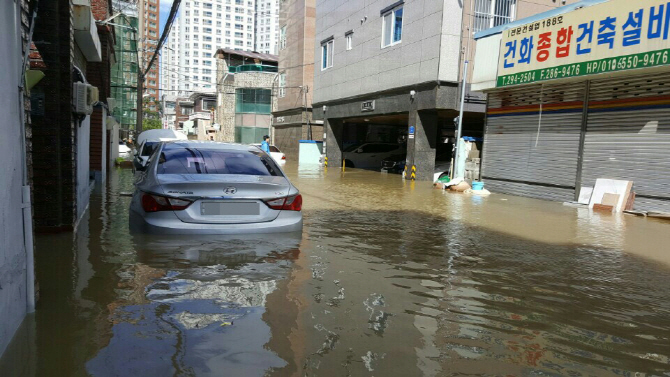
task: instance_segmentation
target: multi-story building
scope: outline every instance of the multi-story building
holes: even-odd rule
[[[184,0],[176,24],[172,29],[178,28],[177,54],[178,58],[178,70],[175,78],[170,78],[169,86],[173,86],[172,79],[178,82],[177,86],[186,94],[194,91],[214,93],[216,89],[216,64],[214,55],[218,48],[228,48],[233,50],[250,51],[254,50],[255,0]]]
[[[140,41],[140,55],[143,71],[148,66],[149,62],[157,47],[160,34],[159,26],[160,24],[159,15],[160,7],[159,0],[139,0],[139,9]],[[156,59],[152,65],[145,78],[144,85],[144,94],[148,94],[157,101],[159,100],[159,78],[158,59]],[[152,104],[148,109],[152,111],[157,111],[156,107]]]
[[[195,92],[190,95],[187,100],[179,101],[181,119],[187,119],[180,122],[181,127],[181,131],[188,135],[189,139],[196,140],[215,140],[215,135],[219,128],[213,121],[214,114],[216,107],[216,96],[210,93]]]
[[[255,0],[256,4],[255,31],[255,46],[254,51],[259,53],[272,54],[276,55],[278,51],[279,17],[279,0]]]
[[[175,130],[184,131],[184,123],[188,121],[190,116],[194,113],[194,102],[187,97],[180,97],[175,100],[175,121],[174,128]]]
[[[567,1],[547,0],[526,1],[518,0],[472,0],[441,2],[427,2],[416,0],[377,2],[358,0],[317,0],[315,49],[314,102],[313,106],[315,118],[324,120],[328,166],[340,166],[344,160],[347,164],[345,146],[373,141],[406,143],[408,178],[432,180],[437,155],[449,160],[455,133],[455,118],[459,115],[462,71],[465,56],[471,55],[474,48],[472,37],[477,22],[482,29],[512,21],[527,8],[536,12],[560,6]],[[464,135],[481,137],[483,133],[485,103],[484,96],[468,91],[466,91],[463,121]]]
[[[176,129],[176,111],[177,97],[173,95],[163,95],[161,100],[162,114],[162,124],[164,129]]]
[[[215,122],[220,125],[220,131],[216,135],[216,140],[249,144],[262,142],[263,135],[270,135],[271,113],[277,98],[272,95],[272,87],[276,85],[277,71],[277,56],[252,52],[246,52],[224,49],[219,49],[217,53],[217,79],[220,84],[217,87],[217,107],[215,115]]]
[[[312,103],[314,68],[314,50],[316,18],[315,0],[285,0],[280,7],[279,66],[279,75],[274,93],[277,98],[277,107],[273,111],[273,143],[286,154],[289,159],[298,161],[299,140],[322,140],[323,130],[323,125],[321,121],[313,121],[312,116]]]
[[[179,29],[176,25],[172,27],[170,32],[162,49],[160,57],[159,72],[161,83],[160,89],[161,97],[168,96],[188,96],[188,94],[179,90],[179,85],[183,71],[179,65],[179,40],[180,38]]]

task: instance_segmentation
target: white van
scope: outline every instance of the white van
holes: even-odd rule
[[[157,143],[162,141],[183,140],[188,140],[187,136],[182,132],[166,129],[153,129],[142,132],[138,137],[136,143],[138,147],[135,152],[135,156],[133,160],[133,171],[142,170],[146,164],[149,157],[153,151]]]

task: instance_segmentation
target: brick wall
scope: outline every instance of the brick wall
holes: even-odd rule
[[[72,5],[70,0],[52,0],[40,3],[33,39],[42,56],[47,68],[44,79],[33,88],[33,92],[42,92],[45,98],[43,115],[32,114],[32,156],[33,170],[34,218],[36,230],[63,229],[73,228],[76,216],[76,180],[75,125],[72,113],[71,101],[72,89],[72,69],[74,57]]]
[[[101,21],[99,20],[104,20],[111,16],[112,9],[112,5],[110,0],[91,0],[91,10],[95,19]]]

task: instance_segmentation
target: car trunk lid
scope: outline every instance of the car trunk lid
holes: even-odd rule
[[[174,212],[180,220],[189,223],[230,223],[245,223],[266,222],[274,220],[278,215],[280,211],[272,210],[265,204],[264,200],[287,196],[291,187],[286,177],[274,176],[229,175],[204,174],[159,174],[158,179],[164,194],[168,196],[192,200],[192,204],[184,210]]]

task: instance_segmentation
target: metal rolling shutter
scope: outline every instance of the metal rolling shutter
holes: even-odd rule
[[[642,210],[670,211],[670,74],[663,73],[652,76],[592,81],[589,100],[589,111],[584,150],[582,180],[582,186],[594,186],[596,178],[606,178],[632,180],[636,194],[635,209]]]
[[[494,191],[537,198],[566,201],[574,199],[574,190],[577,171],[579,142],[582,119],[585,86],[582,82],[566,85],[545,85],[542,90],[540,85],[536,85],[490,93],[482,163],[482,176],[488,188]],[[541,124],[539,108],[541,96],[542,106]]]

